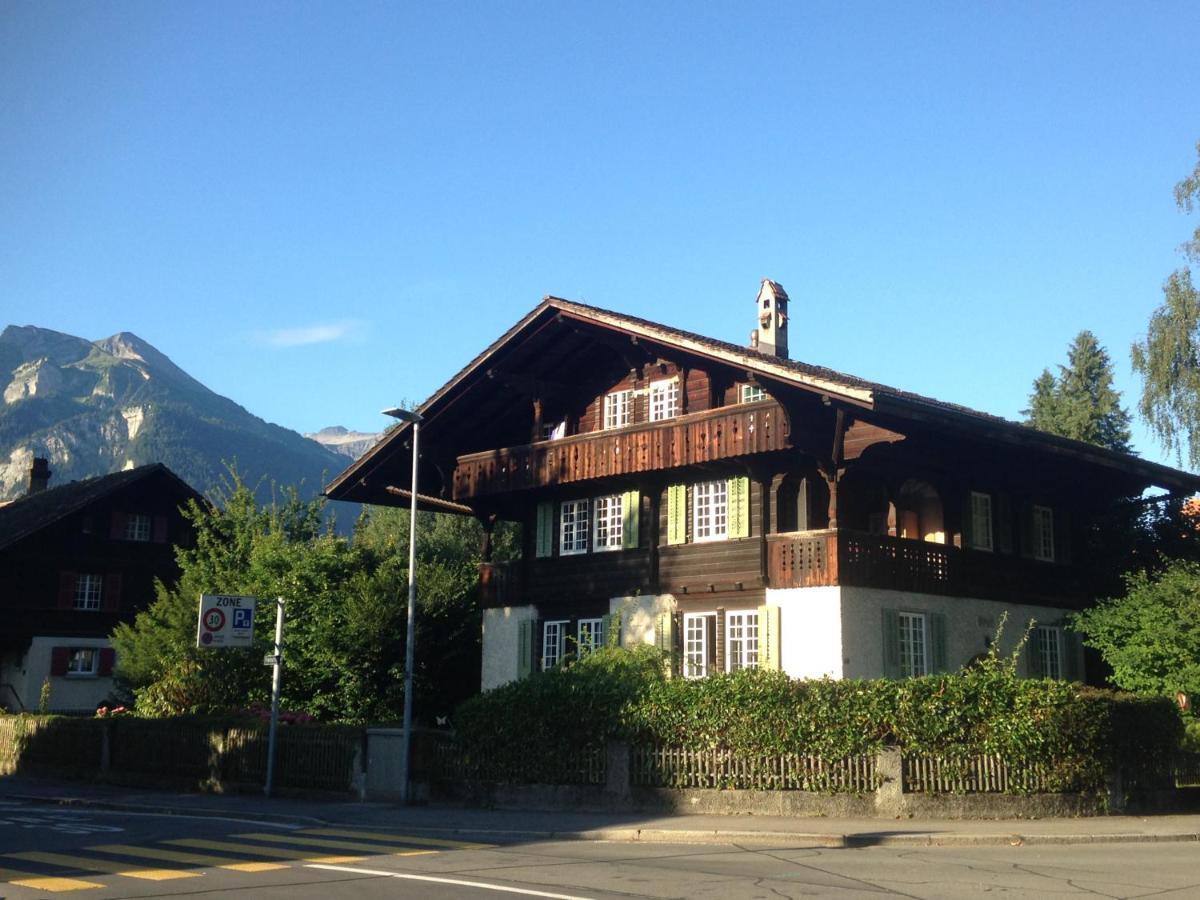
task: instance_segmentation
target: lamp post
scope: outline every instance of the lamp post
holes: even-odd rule
[[[412,738],[412,706],[415,645],[415,605],[416,589],[415,558],[417,515],[418,477],[418,452],[419,430],[422,418],[418,413],[396,407],[385,410],[381,413],[412,425],[412,450],[411,505],[409,532],[408,586],[405,662],[403,733],[400,767],[400,803],[407,805],[410,798],[410,778],[409,767]]]

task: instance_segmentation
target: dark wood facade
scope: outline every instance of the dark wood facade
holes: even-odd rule
[[[610,597],[670,593],[684,609],[751,604],[769,588],[850,585],[1068,607],[1087,603],[1080,552],[1088,523],[1120,498],[1138,495],[1151,484],[1182,493],[1200,487],[1195,476],[1039,433],[983,414],[601,310],[549,298],[422,406],[421,483],[426,506],[523,523],[523,558],[502,566],[486,558],[480,575],[486,604],[601,608]],[[553,541],[548,554],[534,547],[540,506],[632,492],[641,497],[637,546],[564,555]],[[748,484],[746,534],[722,540],[697,541],[691,533],[671,539],[667,508],[671,488],[736,478]],[[393,503],[412,463],[408,428],[402,426],[334,482],[327,492],[334,499]],[[667,379],[678,379],[676,416],[651,422],[651,387]],[[628,390],[629,420],[616,425],[605,420],[605,396]]]

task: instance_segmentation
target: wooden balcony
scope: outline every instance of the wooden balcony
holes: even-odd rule
[[[1006,554],[962,550],[954,546],[843,530],[768,535],[768,586],[776,588],[828,586],[836,585],[870,587],[931,594],[976,597],[1061,606],[1076,606],[1084,599],[1083,583],[1074,567],[1042,562]]]
[[[789,424],[782,406],[771,400],[694,413],[661,422],[647,423],[460,456],[457,460],[453,481],[453,496],[456,501],[485,495],[677,467],[788,448],[789,444]]]

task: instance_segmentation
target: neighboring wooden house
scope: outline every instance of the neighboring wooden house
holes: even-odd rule
[[[987,649],[1005,610],[1010,644],[1036,619],[1024,665],[1029,674],[1079,678],[1084,655],[1062,624],[1065,615],[1089,603],[1081,557],[1089,524],[1105,509],[1152,486],[1187,495],[1200,489],[1200,477],[1048,434],[1003,419],[787,359],[787,294],[765,279],[754,305],[758,327],[748,348],[549,296],[421,406],[419,490],[422,507],[475,515],[490,529],[497,519],[523,523],[523,556],[511,565],[483,563],[483,688],[493,687],[608,640],[653,643],[674,651],[685,677],[754,666],[781,668],[794,676],[866,677],[915,675],[961,667]],[[408,502],[412,428],[402,424],[326,489],[332,499],[391,505]]]
[[[107,638],[118,622],[127,621],[153,601],[155,578],[169,583],[179,578],[173,544],[191,542],[191,530],[179,507],[200,495],[163,465],[154,464],[47,489],[50,473],[46,460],[37,459],[32,471],[29,494],[0,507],[0,694],[0,706],[12,711],[37,711],[43,682],[50,678],[50,711],[92,711],[111,694],[115,656]]]

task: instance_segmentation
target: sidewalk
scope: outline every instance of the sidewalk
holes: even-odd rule
[[[545,811],[499,811],[436,806],[408,808],[390,804],[331,800],[268,799],[254,795],[221,795],[153,791],[100,784],[8,777],[0,777],[0,800],[145,813],[235,818],[296,825],[335,825],[396,830],[502,843],[548,840],[589,840],[770,845],[776,847],[956,846],[1001,846],[1178,841],[1200,842],[1200,815],[1122,816],[1091,818],[1026,820],[913,820],[794,818],[749,816],[671,816]]]

